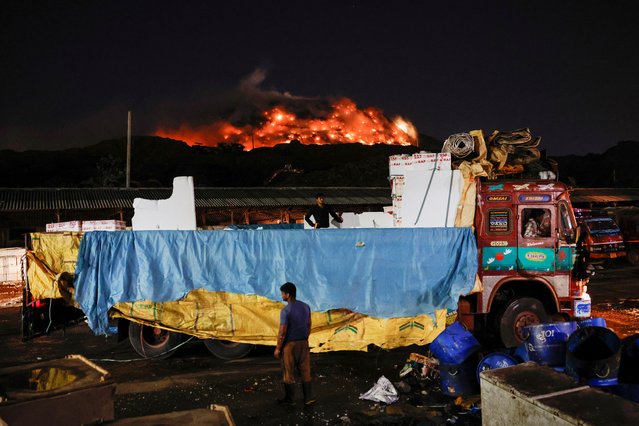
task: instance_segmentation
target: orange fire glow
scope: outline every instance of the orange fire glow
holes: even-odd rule
[[[282,143],[287,143],[295,139],[305,144],[330,144],[358,142],[369,145],[380,143],[390,144],[413,145],[417,144],[417,132],[412,123],[399,117],[392,121],[385,117],[381,110],[372,107],[361,109],[350,99],[342,98],[332,103],[330,113],[321,118],[301,118],[279,105],[261,113],[263,118],[257,126],[247,125],[237,126],[223,120],[217,121],[207,125],[193,126],[185,124],[176,129],[160,128],[154,134],[158,136],[185,141],[190,145],[216,146],[221,143],[235,143],[243,145],[247,150],[260,147],[270,147]]]

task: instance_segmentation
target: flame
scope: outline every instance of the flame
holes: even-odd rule
[[[154,135],[184,141],[191,145],[216,146],[221,143],[230,143],[241,144],[248,150],[259,147],[271,147],[278,144],[297,140],[305,144],[332,144],[357,142],[369,145],[381,143],[407,145],[417,145],[417,131],[410,121],[397,117],[392,121],[387,118],[381,110],[372,107],[361,109],[350,99],[342,98],[331,103],[329,112],[320,117],[303,118],[281,106],[276,106],[261,113],[261,117],[258,124],[235,125],[225,120],[216,121],[210,124],[194,126],[183,123],[179,128],[159,128]]]

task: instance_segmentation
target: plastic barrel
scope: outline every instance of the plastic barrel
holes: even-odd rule
[[[476,359],[473,357],[460,364],[451,365],[449,364],[440,364],[439,368],[440,372],[440,381],[442,393],[451,396],[459,396],[463,395],[474,394],[478,392],[478,383],[476,379]]]
[[[430,351],[441,363],[449,365],[460,365],[479,349],[480,345],[476,338],[462,325],[458,321],[445,328],[430,345]]]
[[[509,355],[502,353],[491,353],[482,358],[478,365],[476,374],[478,383],[480,380],[480,374],[482,371],[486,371],[494,369],[504,368],[516,365],[518,364],[517,360]]]
[[[571,334],[577,329],[577,322],[558,322],[554,323],[538,324],[525,327],[525,331],[528,335],[526,342],[526,347],[529,359],[541,365],[558,366],[563,366],[566,358],[566,342]]]
[[[617,384],[621,352],[621,341],[617,335],[609,329],[600,327],[584,327],[574,332],[568,340],[566,358],[566,373],[579,380],[593,386],[608,386]]]
[[[606,322],[604,318],[596,317],[592,318],[590,318],[583,320],[578,321],[578,326],[581,328],[589,326],[607,327]]]
[[[530,359],[526,346],[526,342],[522,342],[521,344],[517,346],[513,354],[514,357],[521,362],[526,362],[530,361]]]
[[[622,344],[618,378],[619,384],[615,386],[609,386],[610,392],[628,400],[639,403],[639,333],[631,336],[627,337],[622,340]]]

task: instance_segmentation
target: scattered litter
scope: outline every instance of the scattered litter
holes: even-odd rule
[[[446,420],[446,424],[452,425],[456,424],[459,419],[457,416],[454,415],[452,416]]]
[[[393,384],[394,386],[399,392],[404,393],[409,393],[411,390],[411,386],[405,382],[404,381],[400,381],[398,382],[394,382]]]
[[[387,404],[391,404],[395,402],[399,399],[398,393],[391,382],[384,376],[381,376],[376,383],[367,393],[359,395],[359,399],[369,400],[371,401],[382,402]]]
[[[480,395],[473,395],[465,398],[461,396],[457,397],[454,402],[455,406],[461,407],[462,408],[466,410],[470,410],[475,407],[477,407],[480,402]]]
[[[414,372],[423,378],[427,378],[435,380],[438,378],[438,374],[439,362],[436,358],[430,357],[415,353],[411,353],[404,366],[400,372],[398,377],[403,378]]]

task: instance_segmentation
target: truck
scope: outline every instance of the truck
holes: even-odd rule
[[[626,253],[626,259],[633,265],[639,265],[639,208],[635,207],[614,207],[606,209],[606,213],[615,220],[621,230],[623,237]]]
[[[624,237],[621,230],[614,219],[603,212],[600,213],[589,209],[575,209],[576,220],[583,233],[583,242],[587,255],[588,261],[592,263],[610,263],[618,258],[626,256],[626,246],[624,242]]]
[[[120,332],[142,357],[163,357],[172,354],[188,336],[202,339],[213,354],[225,360],[244,356],[257,344],[274,345],[281,306],[278,289],[284,281],[293,281],[302,289],[299,296],[313,308],[313,328],[310,340],[313,351],[366,350],[371,343],[384,348],[430,343],[454,317],[475,332],[494,333],[505,347],[513,347],[526,340],[525,327],[546,321],[590,317],[590,300],[587,290],[588,278],[581,273],[577,248],[578,228],[567,185],[551,180],[490,180],[474,177],[464,179],[462,203],[474,210],[470,226],[422,228],[412,226],[362,229],[194,231],[123,231],[76,234],[32,234],[28,257],[27,288],[33,299],[65,297],[67,304],[83,310],[94,333]],[[526,232],[528,224],[541,216],[549,218],[548,227],[534,236]],[[54,254],[52,239],[59,239],[63,254]],[[446,208],[447,216],[459,208]]]

